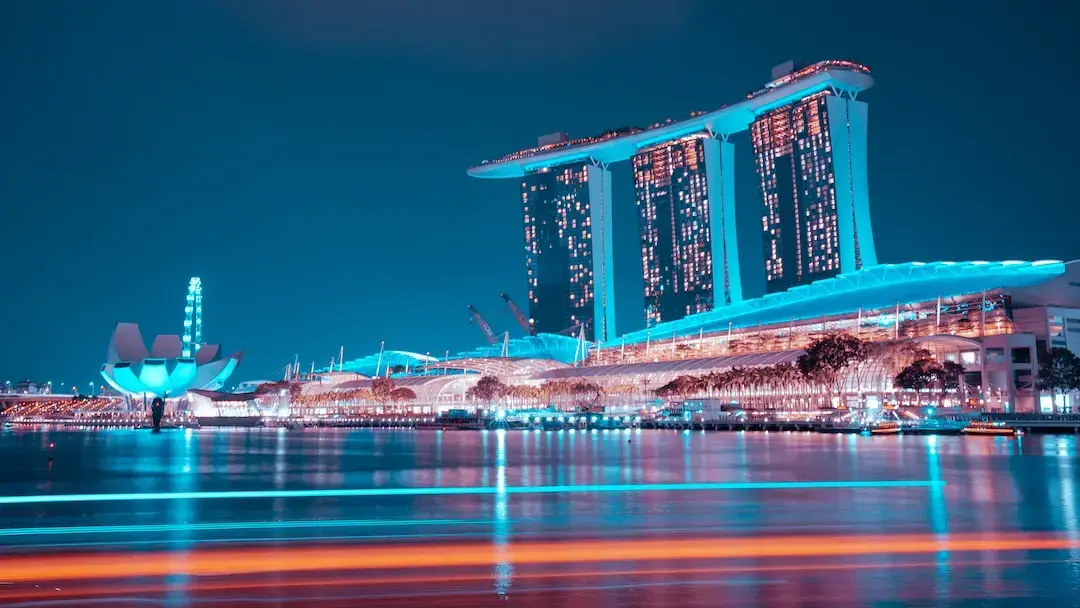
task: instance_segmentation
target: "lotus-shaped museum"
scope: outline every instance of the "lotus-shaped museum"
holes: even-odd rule
[[[190,357],[183,357],[181,338],[177,335],[157,335],[148,353],[137,323],[118,323],[111,339],[106,362],[100,371],[108,384],[121,393],[160,396],[180,396],[190,389],[202,389],[215,390],[221,388],[235,369],[242,355],[242,351],[225,358],[221,358],[219,345],[204,344]]]

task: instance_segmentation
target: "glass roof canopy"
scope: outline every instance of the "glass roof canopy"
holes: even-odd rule
[[[361,374],[366,376],[383,375],[387,373],[388,368],[405,367],[414,368],[438,361],[439,360],[428,355],[404,351],[386,350],[381,353],[377,353],[344,362],[340,367],[341,371]],[[338,371],[339,367],[335,364],[334,369],[320,368],[318,372],[323,373],[330,371]]]
[[[935,300],[939,296],[948,297],[994,289],[1025,287],[1044,282],[1065,273],[1065,263],[1054,260],[1031,262],[1014,261],[992,262],[952,262],[884,264],[841,275],[759,298],[747,300],[626,334],[618,341],[610,342],[604,346],[614,348],[623,343],[632,344],[653,340],[746,327],[812,319],[824,316],[855,313],[860,309],[886,308],[892,305]]]
[[[520,338],[513,338],[508,341],[506,356],[513,358],[526,359],[550,359],[563,363],[570,364],[583,358],[581,344],[578,338],[556,334],[541,333],[537,335]],[[469,359],[503,357],[503,344],[499,343],[491,346],[485,346],[453,355],[450,359]]]
[[[340,367],[341,371],[361,374],[366,376],[385,375],[389,371],[391,376],[399,375],[394,370],[407,367],[410,371],[423,369],[432,370],[450,369],[459,370],[471,370],[476,366],[442,365],[449,362],[504,358],[519,360],[549,360],[564,364],[571,364],[583,358],[590,344],[586,342],[584,350],[578,338],[555,334],[539,334],[509,340],[507,346],[507,357],[503,357],[503,344],[484,346],[450,355],[449,359],[407,351],[387,350],[344,362]],[[318,372],[338,371],[339,367],[335,365],[334,369],[320,368]]]
[[[951,262],[883,264],[755,299],[747,300],[626,334],[620,339],[603,344],[608,348],[660,340],[755,326],[808,320],[894,306],[957,296],[995,289],[1029,287],[1065,274],[1065,263],[1056,259],[1031,262],[1015,261],[989,262]],[[552,334],[509,339],[504,358],[504,344],[484,346],[451,355],[448,359],[405,351],[386,351],[344,362],[343,370],[370,376],[405,367],[424,373],[437,373],[442,370],[490,372],[474,360],[510,359],[518,362],[510,367],[519,367],[522,360],[546,360],[570,365],[582,360],[581,343],[577,337]],[[555,369],[541,372],[540,377],[558,377],[571,372]],[[691,364],[691,361],[675,361],[673,365]],[[702,360],[715,367],[720,361]],[[587,368],[572,370],[579,375]]]

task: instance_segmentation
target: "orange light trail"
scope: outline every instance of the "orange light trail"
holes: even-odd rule
[[[0,570],[5,581],[14,582],[160,577],[169,575],[210,576],[266,573],[488,566],[511,561],[514,565],[667,560],[834,557],[879,554],[917,554],[943,552],[1059,550],[1080,549],[1080,540],[1035,534],[958,535],[941,538],[925,535],[825,536],[741,538],[607,540],[515,543],[501,548],[490,544],[349,546],[319,546],[268,548],[202,549],[187,552],[119,553],[70,555],[12,556],[0,558]]]
[[[704,568],[653,568],[610,570],[585,570],[515,573],[512,578],[517,581],[569,578],[575,579],[626,576],[643,577],[728,575],[733,574],[815,572],[867,570],[882,569],[882,565],[858,563],[827,563],[712,567]],[[338,586],[416,585],[479,582],[489,582],[492,577],[490,571],[472,574],[450,573],[439,575],[382,577],[321,577],[292,580],[279,580],[272,583],[272,588],[324,588]],[[175,587],[175,585],[150,584],[126,585],[68,586],[60,590],[47,588],[0,590],[0,601],[42,598],[81,597],[98,595],[159,593]],[[189,592],[196,593],[219,591],[232,591],[267,587],[266,580],[232,579],[193,579],[182,586]],[[937,561],[914,562],[891,563],[886,567],[891,570],[940,567]],[[995,566],[1067,563],[1063,560],[994,560]],[[950,568],[977,567],[986,566],[985,561],[949,561]]]

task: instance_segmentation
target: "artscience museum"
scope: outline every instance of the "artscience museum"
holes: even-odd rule
[[[222,388],[237,366],[242,356],[242,351],[222,358],[220,346],[215,344],[202,344],[191,357],[183,357],[182,341],[178,335],[157,335],[148,352],[137,324],[129,323],[118,323],[112,337],[101,373],[106,383],[121,394],[168,397],[182,395],[190,389],[216,390]]]

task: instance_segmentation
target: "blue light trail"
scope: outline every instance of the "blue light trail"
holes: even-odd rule
[[[421,496],[520,494],[556,494],[628,492],[746,490],[880,489],[885,488],[932,488],[944,485],[943,481],[892,480],[888,481],[830,481],[744,482],[559,485],[503,487],[483,486],[461,487],[339,489],[169,492],[76,494],[53,495],[0,496],[0,505],[88,502],[118,502],[175,500],[329,498]]]
[[[290,529],[342,527],[440,526],[469,525],[490,525],[490,519],[420,519],[418,520],[307,520],[228,522],[213,522],[185,524],[107,525],[36,527],[0,529],[0,537],[25,536],[42,536],[103,533],[116,534],[145,533],[168,533],[180,530],[187,532],[238,530]]]

